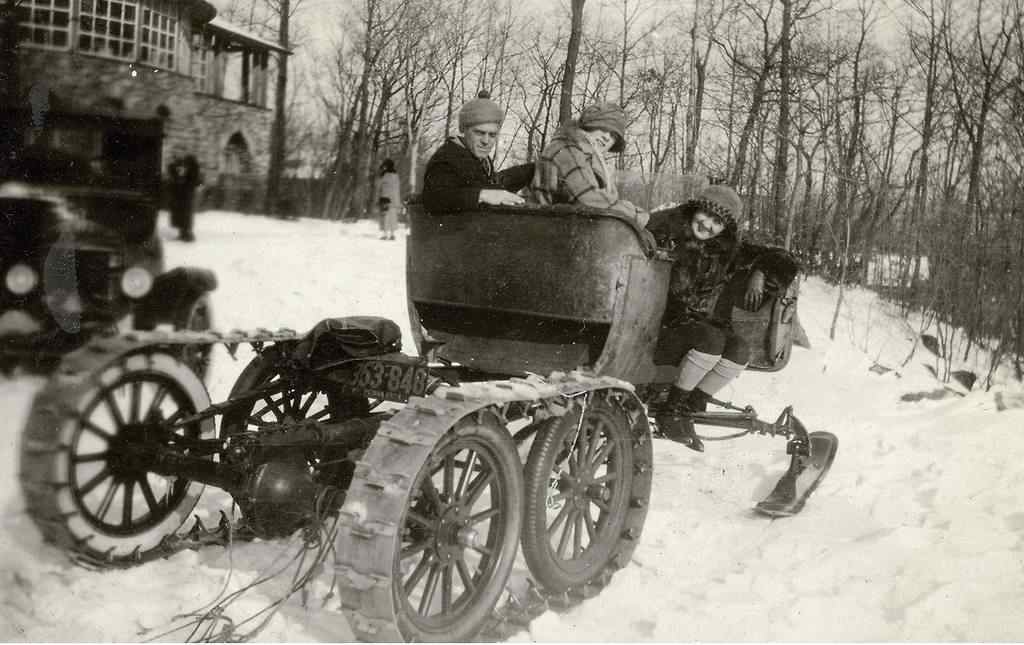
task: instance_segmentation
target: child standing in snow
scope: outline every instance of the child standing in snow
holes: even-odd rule
[[[704,449],[687,418],[691,413],[705,410],[708,400],[744,370],[749,358],[749,349],[743,339],[732,330],[730,322],[732,302],[717,302],[726,286],[741,273],[750,273],[741,305],[752,311],[761,308],[767,280],[783,291],[795,277],[799,268],[792,256],[784,250],[741,242],[739,231],[742,203],[736,192],[728,186],[712,185],[703,190],[697,197],[677,208],[652,214],[648,227],[661,246],[671,249],[675,258],[670,280],[668,299],[654,356],[655,364],[679,364],[679,372],[665,405],[656,417],[660,430],[668,436],[699,452]]]
[[[402,203],[400,191],[400,181],[394,163],[391,159],[385,159],[381,164],[379,177],[376,188],[378,209],[380,218],[381,240],[394,240],[399,211]]]

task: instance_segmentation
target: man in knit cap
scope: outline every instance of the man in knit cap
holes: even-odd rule
[[[626,119],[622,108],[612,103],[601,103],[585,107],[578,119],[564,124],[545,147],[537,163],[530,189],[534,200],[542,204],[567,203],[612,210],[636,221],[641,227],[648,221],[648,214],[627,201],[619,198],[616,186],[613,163],[606,158],[606,154],[622,152],[625,144]]]
[[[422,198],[426,211],[439,214],[474,210],[482,204],[495,205],[518,205],[524,203],[524,199],[515,193],[527,184],[532,173],[532,164],[518,166],[502,172],[495,172],[492,157],[504,115],[503,109],[484,92],[480,92],[479,97],[464,104],[459,113],[459,135],[449,138],[434,154],[428,162],[425,173]]]
[[[779,291],[784,291],[800,269],[792,255],[782,249],[741,242],[739,228],[743,212],[741,199],[731,187],[712,184],[680,207],[653,213],[648,227],[661,247],[667,249],[675,258],[671,273],[668,297],[654,357],[655,364],[680,366],[678,375],[664,406],[655,416],[661,433],[698,451],[704,450],[688,417],[694,412],[704,411],[709,399],[742,373],[749,359],[749,349],[744,340],[731,327],[732,306],[739,305],[754,312],[760,308],[765,296],[766,280]],[[737,278],[746,280],[746,290],[737,297],[721,297],[722,291]]]

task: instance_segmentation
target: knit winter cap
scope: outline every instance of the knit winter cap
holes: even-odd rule
[[[710,185],[704,189],[694,198],[685,205],[693,209],[699,209],[721,218],[726,227],[738,228],[743,214],[742,200],[733,188],[723,185]]]
[[[622,152],[624,148],[624,141],[626,126],[626,118],[623,109],[618,105],[611,103],[599,103],[584,108],[578,120],[579,127],[586,130],[601,129],[613,134],[615,141],[609,150],[614,153]]]
[[[495,123],[500,126],[504,119],[505,115],[504,111],[497,103],[490,99],[489,92],[481,91],[476,99],[472,99],[464,104],[459,113],[459,129],[463,131],[473,126],[488,123]]]

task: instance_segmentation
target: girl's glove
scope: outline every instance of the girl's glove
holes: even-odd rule
[[[751,273],[744,299],[745,308],[751,311],[757,311],[763,302],[765,290],[765,277],[762,271],[756,269]]]

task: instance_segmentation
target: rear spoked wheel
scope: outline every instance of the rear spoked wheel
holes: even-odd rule
[[[258,432],[269,426],[305,420],[310,421],[333,422],[369,415],[371,403],[364,397],[346,395],[337,390],[312,386],[289,377],[280,366],[281,353],[288,350],[286,346],[273,346],[249,362],[232,387],[229,397],[240,402],[225,413],[221,425],[221,436],[226,437],[247,432]],[[305,458],[314,477],[329,479],[332,484],[345,489],[351,480],[354,463],[348,456],[348,448],[368,445],[374,433],[368,430],[365,436],[353,436],[350,445],[307,452]],[[254,396],[248,393],[259,390],[259,394]]]
[[[59,544],[73,543],[76,554],[100,562],[149,551],[185,522],[204,487],[181,478],[166,477],[144,470],[137,457],[148,446],[171,445],[183,438],[196,439],[212,430],[212,422],[198,421],[176,429],[171,426],[208,406],[209,400],[203,385],[189,368],[167,354],[132,355],[119,364],[106,369],[78,393],[71,405],[62,407],[55,421],[43,408],[31,417],[22,446],[21,476],[29,513],[39,524],[46,538]]]
[[[223,435],[227,436],[246,431],[257,432],[265,426],[300,420],[332,421],[365,413],[367,408],[365,399],[351,400],[335,392],[302,386],[284,376],[279,365],[281,349],[274,347],[264,351],[247,365],[232,387],[229,398],[240,400],[239,404],[225,413],[221,426]],[[248,394],[258,389],[261,393],[255,397]]]
[[[399,627],[406,641],[458,641],[472,639],[484,625],[499,600],[514,562],[522,519],[522,473],[518,455],[508,434],[489,418],[485,421],[463,422],[441,440],[415,480],[396,545],[393,592]]]
[[[526,507],[522,537],[523,551],[532,575],[549,591],[562,592],[593,582],[601,577],[618,551],[629,509],[634,463],[633,444],[629,420],[624,412],[597,393],[591,393],[571,412],[539,432],[530,451],[525,471]]]

